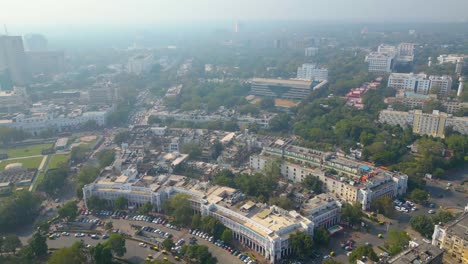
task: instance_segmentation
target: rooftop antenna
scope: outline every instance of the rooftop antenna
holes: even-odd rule
[[[8,35],[7,27],[5,23],[4,26],[5,35]]]

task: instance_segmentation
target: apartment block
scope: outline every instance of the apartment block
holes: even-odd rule
[[[254,95],[292,100],[301,100],[308,96],[312,90],[312,86],[313,82],[306,80],[293,80],[273,79],[257,78],[253,78],[251,82],[251,89],[250,93]]]
[[[366,56],[365,60],[368,64],[368,70],[369,72],[380,73],[390,73],[392,70],[392,62],[394,58],[395,57],[384,53],[372,52]]]
[[[313,81],[321,81],[328,80],[328,70],[325,68],[317,68],[316,64],[308,63],[306,63],[299,67],[297,71],[297,79]]]
[[[454,221],[450,223],[444,224],[436,224],[434,228],[434,232],[432,236],[432,245],[436,246],[446,251],[446,255],[460,263],[468,263],[468,213],[464,212],[459,218]]]

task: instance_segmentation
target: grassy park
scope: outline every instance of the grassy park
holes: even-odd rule
[[[20,159],[10,160],[6,160],[0,161],[0,170],[4,170],[5,168],[8,164],[17,163],[22,163],[24,168],[35,168],[37,169],[40,165],[41,162],[43,158],[43,156],[38,156],[40,157],[33,157]]]
[[[38,144],[36,145],[26,146],[15,148],[0,148],[0,153],[4,153],[8,154],[8,159],[15,158],[25,157],[29,156],[42,155],[41,150],[46,149],[53,147],[53,144]]]
[[[58,168],[60,164],[66,164],[68,161],[70,157],[70,154],[54,154],[50,159],[47,168],[49,169],[53,169]]]

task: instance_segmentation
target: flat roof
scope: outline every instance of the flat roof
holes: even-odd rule
[[[307,86],[311,86],[313,82],[311,81],[302,80],[294,79],[282,79],[264,78],[254,78],[253,77],[252,82],[259,82],[266,83],[274,85],[296,85]]]

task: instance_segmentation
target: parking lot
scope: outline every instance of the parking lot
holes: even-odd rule
[[[182,229],[168,224],[167,220],[162,216],[157,217],[139,216],[127,216],[123,214],[113,214],[116,212],[102,211],[94,215],[89,212],[82,210],[77,220],[81,223],[96,223],[96,227],[95,232],[103,234],[104,232],[103,226],[105,222],[111,221],[113,225],[113,229],[125,234],[129,234],[135,238],[144,240],[153,244],[160,245],[165,238],[172,236],[174,243],[182,239],[187,245],[191,238],[195,236],[197,244],[206,245],[211,253],[217,258],[219,263],[244,263],[237,257],[232,254],[226,249],[220,247],[209,241],[209,237],[203,238],[189,233],[187,229]],[[150,246],[144,249],[136,244],[131,244],[130,252],[127,248],[128,256],[132,262],[141,262],[151,253],[155,259],[162,259],[165,257],[169,259],[176,260],[170,255],[165,255],[158,251],[150,250]],[[76,238],[73,235],[69,237],[61,237],[49,243],[54,244],[56,240],[73,240]],[[86,236],[84,242],[90,242],[90,245],[94,245],[98,240],[93,240]],[[143,229],[138,235],[136,233],[138,229]],[[135,246],[140,247],[135,249]],[[160,221],[157,221],[159,217]]]

